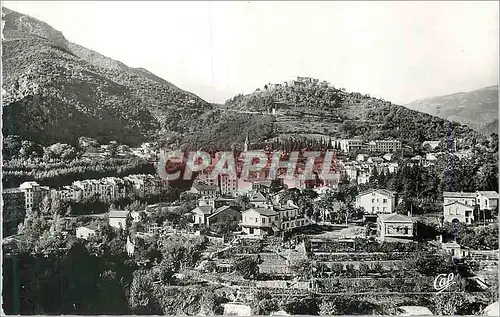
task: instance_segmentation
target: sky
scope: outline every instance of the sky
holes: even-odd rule
[[[151,2],[33,1],[4,1],[4,6],[46,22],[63,33],[68,40],[86,47],[133,67],[143,67],[183,89],[193,92],[208,101],[221,103],[239,93],[250,93],[268,83],[280,83],[302,75],[329,81],[333,86],[345,88],[349,91],[365,93],[401,104],[422,98],[472,90],[498,84],[499,46],[499,7],[497,1],[483,2],[335,2],[320,1],[268,2]]]

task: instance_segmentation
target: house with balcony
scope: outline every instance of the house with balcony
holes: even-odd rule
[[[194,216],[194,224],[199,226],[202,225],[207,225],[207,219],[212,213],[214,209],[212,206],[208,205],[202,205],[204,206],[199,206],[192,210],[193,218]]]
[[[497,208],[498,204],[498,193],[493,191],[479,191],[475,192],[443,192],[443,207],[444,221],[459,221],[466,224],[471,224],[474,220],[474,210],[493,210]]]
[[[219,186],[214,185],[210,185],[203,183],[199,182],[201,183],[194,183],[191,188],[190,192],[191,192],[200,196],[201,197],[217,197],[219,192],[218,187]]]
[[[363,140],[359,139],[342,139],[344,140],[340,140],[340,148],[343,152],[348,153],[358,150],[362,150],[363,148]]]
[[[499,195],[497,192],[493,191],[480,191],[476,192],[476,205],[478,205],[481,211],[482,210],[493,210],[497,208],[499,199]]]
[[[25,202],[26,214],[29,214],[38,209],[39,205],[42,201],[45,196],[50,196],[50,189],[46,186],[40,186],[37,182],[33,181],[29,181],[22,183],[19,187],[22,192],[24,192]]]
[[[229,175],[230,174],[223,174],[219,175],[219,183],[221,195],[229,195],[233,196],[237,195],[238,191],[238,181],[237,177]]]
[[[279,231],[280,225],[280,212],[272,209],[264,208],[252,208],[242,212],[242,229],[245,234],[257,236],[273,235],[275,232]]]
[[[444,209],[443,214],[445,222],[460,222],[466,224],[471,224],[474,220],[474,205],[466,204],[459,201],[453,201],[444,204]]]
[[[100,228],[99,226],[92,224],[88,224],[90,225],[82,226],[76,228],[76,237],[79,238],[86,240],[87,240],[96,235]]]
[[[305,217],[301,212],[300,214],[299,208],[288,202],[288,204],[284,206],[277,206],[273,207],[274,210],[279,212],[280,228],[283,231],[290,231],[293,229],[300,228],[309,225],[310,223],[309,219]]]
[[[443,192],[443,201],[444,205],[446,205],[453,202],[459,202],[466,205],[472,206],[476,205],[476,193],[470,192]]]
[[[356,208],[363,207],[367,215],[368,214],[389,214],[395,211],[397,195],[395,192],[384,189],[369,189],[371,190],[364,191],[360,193],[356,196],[356,202],[355,204]]]
[[[108,222],[110,226],[115,228],[122,229],[122,230],[126,229],[126,221],[129,214],[129,211],[123,211],[113,210],[108,213]]]
[[[382,214],[378,215],[377,220],[377,236],[380,241],[389,241],[392,239],[406,239],[411,240],[413,237],[413,233],[414,227],[412,218],[407,216],[392,213],[390,214]]]

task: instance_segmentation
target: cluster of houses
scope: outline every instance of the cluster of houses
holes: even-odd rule
[[[311,221],[299,212],[299,208],[289,201],[285,204],[281,204],[272,198],[269,192],[269,184],[262,182],[255,183],[252,190],[246,194],[250,208],[242,211],[235,198],[228,198],[220,197],[217,190],[214,187],[209,190],[205,187],[195,192],[199,194],[198,205],[192,212],[195,226],[210,226],[219,221],[238,221],[242,228],[242,233],[252,236],[259,236],[272,235],[309,225]],[[194,184],[193,187],[200,188],[200,184]]]
[[[193,230],[187,230],[181,231],[174,229],[167,224],[145,223],[141,216],[143,212],[133,211],[110,211],[108,215],[108,222],[110,226],[119,229],[124,229],[128,225],[126,219],[130,216],[132,222],[142,222],[143,226],[141,232],[134,232],[128,237],[126,248],[129,253],[133,255],[137,237],[146,237],[155,234],[167,234],[180,233],[192,236],[199,235],[199,230],[203,227],[211,227],[216,224],[231,222],[238,224],[242,231],[235,233],[239,238],[258,239],[274,236],[281,236],[285,233],[308,226],[314,222],[301,212],[299,208],[291,201],[284,203],[279,203],[279,193],[271,194],[269,183],[255,182],[252,190],[245,194],[248,207],[243,210],[236,197],[222,196],[216,186],[203,184],[202,188],[196,182],[193,186],[197,195],[197,206],[191,212]],[[365,215],[364,219],[365,223],[372,223],[376,228],[378,241],[388,241],[409,242],[413,240],[415,227],[412,215],[397,214],[396,209],[399,199],[397,193],[384,189],[371,189],[362,192],[356,197],[355,206],[364,209]],[[476,208],[483,209],[493,209],[498,207],[498,193],[490,191],[479,191],[474,193],[455,193],[447,192],[443,193],[444,220],[450,222],[459,221],[470,225],[474,220],[472,210]],[[462,257],[470,253],[454,242],[441,243],[442,248],[451,253],[456,257]],[[94,225],[78,227],[75,234],[80,238],[88,239],[99,231],[99,227]],[[147,210],[152,210],[154,206],[148,206]],[[214,239],[223,239],[225,238],[210,237]],[[166,208],[177,208],[173,206]]]
[[[147,174],[139,174],[137,175],[130,175],[123,178],[111,177],[100,179],[92,179],[76,181],[69,185],[56,189],[41,185],[35,181],[29,181],[22,183],[19,187],[3,189],[2,193],[3,199],[3,219],[5,232],[10,234],[15,233],[15,229],[19,223],[23,222],[25,215],[31,213],[39,208],[40,204],[45,197],[57,198],[66,201],[78,202],[84,199],[94,197],[102,201],[111,201],[130,196],[143,197],[156,194],[161,190],[163,184],[159,178],[153,175]]]
[[[305,77],[297,76],[298,77],[294,80],[285,81],[283,84],[279,83],[278,84],[270,83],[266,84],[264,88],[267,89],[277,89],[281,87],[309,87],[318,86],[324,88],[330,87],[332,85],[328,82],[326,81],[321,81],[318,79],[309,77]],[[258,88],[257,92],[261,90],[259,89]]]
[[[476,192],[444,192],[443,195],[444,202],[443,203],[443,213],[444,221],[449,222],[460,222],[466,224],[471,224],[476,220],[474,217],[474,210],[495,210],[498,206],[499,196],[497,192],[491,191],[478,191]]]
[[[398,196],[396,192],[391,191],[384,189],[372,189],[361,192],[356,196],[355,207],[364,209],[364,217],[366,222],[372,222],[376,223],[377,231],[377,238],[381,241],[389,241],[393,240],[398,241],[410,241],[414,235],[414,227],[412,218],[410,214],[408,216],[395,213],[398,200]]]
[[[334,148],[338,148],[345,153],[351,153],[356,151],[369,152],[376,152],[383,153],[400,151],[402,149],[402,145],[401,141],[397,140],[375,140],[367,142],[362,139],[339,139],[337,140],[332,140],[331,144]]]
[[[395,161],[394,154],[388,153],[381,157],[370,156],[367,154],[358,154],[355,161],[347,161],[345,162],[339,161],[339,165],[342,167],[342,171],[347,178],[351,181],[357,182],[359,184],[364,184],[368,183],[375,170],[379,173],[389,174],[398,172],[399,164]]]
[[[359,208],[362,207],[365,211],[365,219],[369,219],[376,216],[377,230],[380,240],[384,241],[387,237],[398,238],[408,238],[413,236],[413,222],[410,215],[407,216],[394,213],[399,199],[397,193],[383,189],[372,189],[360,193],[356,198],[355,206]],[[492,191],[478,191],[476,192],[443,192],[443,220],[446,222],[460,222],[466,224],[471,224],[477,219],[474,219],[474,210],[481,210],[481,211],[498,209],[499,193]]]
[[[162,182],[157,176],[149,174],[138,174],[126,176],[122,178],[114,177],[108,177],[100,179],[91,179],[75,181],[72,185],[64,186],[59,189],[51,189],[51,196],[56,197],[62,200],[81,201],[79,200],[95,197],[103,201],[110,201],[124,198],[131,194],[138,197],[142,197],[157,194],[162,187]]]
[[[130,147],[126,145],[119,145],[116,141],[112,141],[108,144],[100,144],[96,141],[90,138],[82,138],[79,141],[79,146],[88,150],[82,154],[82,160],[105,159],[113,156],[122,157],[128,157],[133,156],[141,158],[145,160],[153,161],[157,159],[160,153],[158,146],[154,143],[146,142],[137,147]]]

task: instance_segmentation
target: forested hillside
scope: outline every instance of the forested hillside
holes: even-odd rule
[[[265,86],[251,94],[234,96],[223,105],[212,105],[142,68],[132,68],[79,45],[67,41],[62,34],[45,23],[5,8],[5,23],[3,47],[4,105],[3,131],[5,135],[17,135],[24,139],[47,145],[58,142],[72,144],[81,136],[92,137],[104,142],[114,140],[127,144],[138,143],[153,139],[162,141],[171,138],[197,146],[228,147],[234,142],[243,142],[247,132],[252,142],[281,137],[299,136],[309,138],[342,138],[359,136],[368,139],[398,138],[407,145],[416,146],[427,140],[444,140],[454,130],[454,137],[463,139],[466,146],[472,146],[483,138],[468,127],[415,111],[364,94],[350,92],[319,81],[299,82]],[[278,111],[276,116],[266,115],[273,107]]]
[[[455,137],[464,139],[470,146],[484,138],[468,127],[455,122],[451,123],[443,119],[399,106],[388,101],[357,93],[350,93],[341,88],[336,88],[329,85],[309,83],[291,84],[286,83],[271,86],[267,86],[263,89],[247,95],[238,95],[228,100],[224,106],[228,109],[233,109],[239,111],[267,111],[273,108],[277,111],[275,132],[280,135],[300,135],[314,137],[324,136],[345,137],[352,137],[359,136],[368,139],[376,139],[397,138],[409,145],[417,145],[426,140],[441,140],[447,138],[453,129]]]
[[[198,97],[181,89],[143,69],[134,69],[66,40],[62,34],[45,23],[30,17],[4,8],[5,18],[4,39],[2,43],[3,55],[3,102],[4,106],[3,131],[5,135],[18,135],[25,139],[47,144],[58,142],[73,143],[81,136],[94,137],[101,141],[116,140],[125,143],[135,143],[147,140],[161,132],[166,133],[176,132],[181,133],[189,132],[199,115],[212,106]]]
[[[447,120],[453,120],[469,126],[486,135],[493,133],[497,133],[498,129],[498,86],[492,86],[468,92],[462,92],[449,95],[426,98],[412,102],[406,105],[408,108],[434,115]]]

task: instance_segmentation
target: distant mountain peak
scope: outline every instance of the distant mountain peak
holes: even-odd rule
[[[5,19],[3,50],[3,98],[4,108],[3,129],[4,135],[15,134],[27,139],[44,143],[66,142],[73,143],[81,136],[95,137],[100,140],[113,139],[128,143],[134,143],[153,138],[161,132],[172,133],[184,133],[191,130],[195,125],[190,123],[197,119],[210,105],[199,97],[183,90],[145,69],[136,69],[77,44],[67,41],[63,34],[46,23],[26,15],[4,8]]]
[[[470,126],[478,131],[487,134],[494,130],[495,121],[498,117],[498,86],[493,85],[467,92],[461,92],[445,95],[420,99],[404,105],[411,109],[423,112],[443,118],[452,121],[456,121]]]

